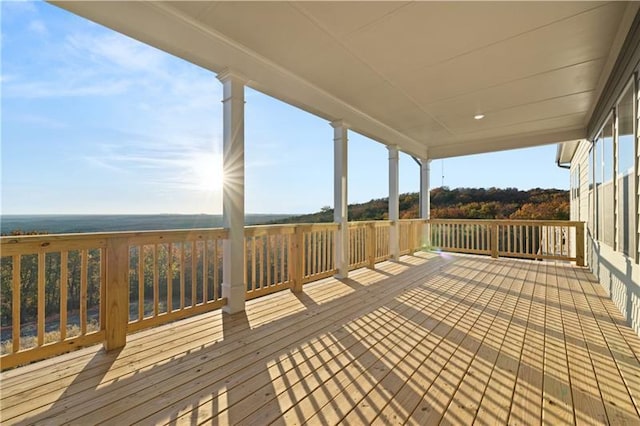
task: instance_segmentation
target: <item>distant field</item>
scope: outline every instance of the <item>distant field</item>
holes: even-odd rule
[[[6,215],[0,216],[0,233],[8,234],[15,230],[20,230],[25,232],[40,231],[53,234],[68,233],[103,232],[149,230],[185,229],[204,228],[222,227],[222,215],[187,214],[183,215],[165,214],[154,214],[152,215]],[[246,216],[246,221],[248,225],[262,224],[284,219],[290,216],[282,214],[259,214]]]

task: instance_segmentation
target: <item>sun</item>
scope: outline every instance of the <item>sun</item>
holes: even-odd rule
[[[209,192],[222,191],[223,179],[222,161],[220,155],[210,154],[195,156],[190,162],[190,166],[192,170],[192,177],[194,187],[199,190]]]

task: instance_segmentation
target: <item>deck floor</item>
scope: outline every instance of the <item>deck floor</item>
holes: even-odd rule
[[[120,353],[105,353],[98,345],[1,374],[1,415],[3,424],[131,424],[329,424],[562,424],[640,424],[640,341],[588,271],[563,263],[500,259],[476,256],[422,253],[378,265],[378,270],[358,269],[346,280],[327,279],[307,285],[299,296],[287,291],[248,302],[246,313],[228,316],[217,311],[132,335]]]

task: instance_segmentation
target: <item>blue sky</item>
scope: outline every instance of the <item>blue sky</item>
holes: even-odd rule
[[[222,132],[221,86],[214,74],[47,4],[3,1],[0,6],[2,15],[1,214],[106,213],[221,213],[220,179]],[[310,213],[333,203],[333,130],[326,121],[247,88],[245,120],[246,172],[246,211],[250,213]],[[536,148],[432,161],[431,186],[468,187],[568,188],[569,172],[554,165],[555,145]],[[349,138],[349,203],[360,202],[387,196],[387,150],[383,145],[350,131]],[[410,157],[402,153],[400,161],[400,192],[419,190],[419,168]]]

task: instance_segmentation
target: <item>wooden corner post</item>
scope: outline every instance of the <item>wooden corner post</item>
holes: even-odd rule
[[[298,225],[295,229],[292,262],[293,272],[292,270],[293,283],[292,292],[297,293],[302,292],[303,285],[302,280],[303,280],[304,244],[304,230],[302,226]]]
[[[105,339],[104,346],[107,351],[121,348],[125,346],[127,331],[129,311],[129,285],[128,280],[129,258],[129,247],[127,238],[114,238],[109,240],[107,244],[106,255],[105,316]]]
[[[376,226],[375,222],[372,222],[367,225],[367,245],[368,267],[371,269],[375,269],[376,249],[377,249],[376,244]]]
[[[492,222],[490,226],[491,237],[490,241],[491,247],[491,254],[492,258],[498,258],[499,253],[498,248],[498,225],[496,222]]]
[[[576,266],[585,266],[585,226],[584,222],[580,222],[576,224],[576,243],[575,241],[576,247]]]

